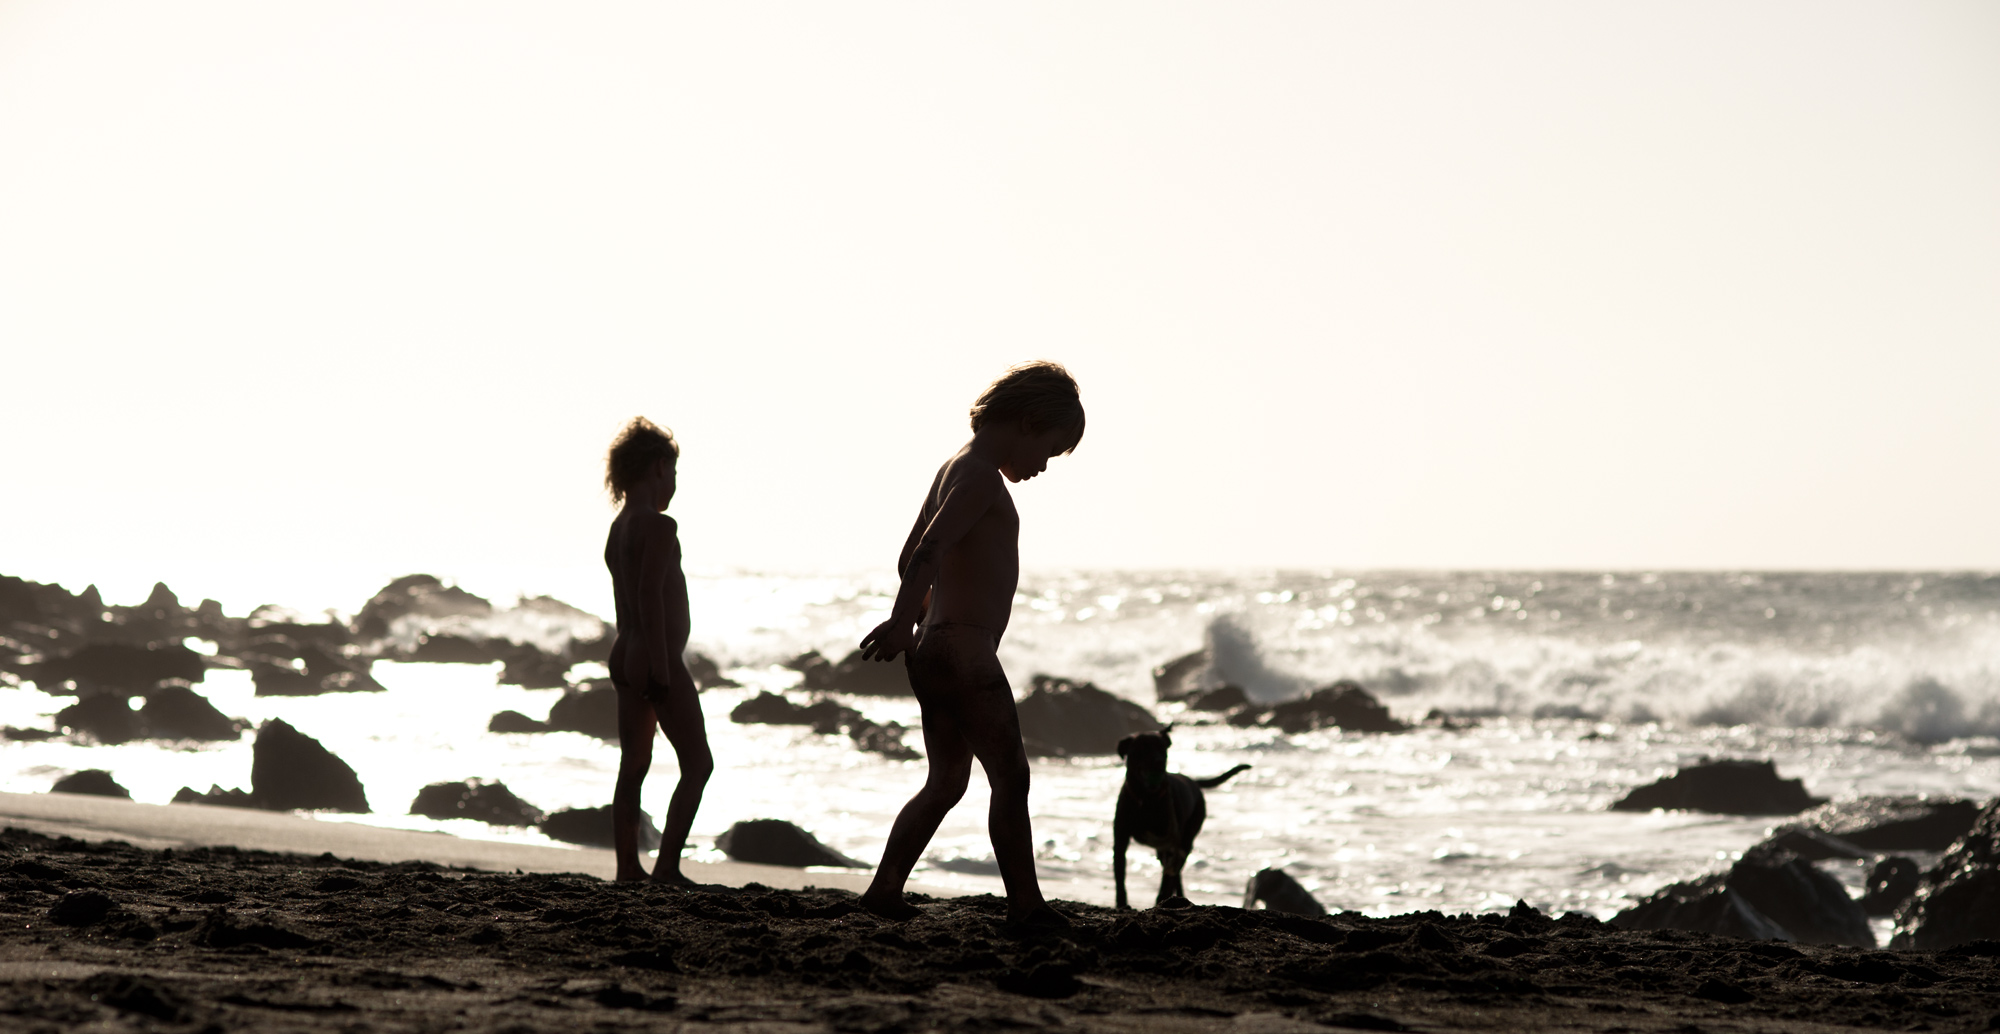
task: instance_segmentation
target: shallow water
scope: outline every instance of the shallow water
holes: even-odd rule
[[[1504,909],[1520,898],[1543,909],[1610,915],[1665,883],[1714,870],[1765,835],[1773,820],[1604,810],[1627,790],[1701,757],[1768,757],[1819,796],[1912,792],[1987,798],[2000,791],[2000,749],[1993,743],[1995,592],[1992,579],[1908,575],[1416,576],[1110,574],[1053,576],[1025,584],[1001,657],[1020,689],[1036,671],[1079,676],[1151,705],[1150,667],[1208,642],[1226,676],[1268,700],[1343,676],[1359,678],[1405,718],[1436,706],[1479,717],[1472,728],[1371,736],[1330,730],[1291,736],[1215,723],[1177,726],[1171,767],[1201,777],[1247,762],[1253,768],[1207,794],[1209,817],[1187,873],[1189,896],[1204,903],[1240,903],[1244,881],[1259,868],[1282,865],[1330,907],[1382,914],[1434,908],[1449,913]],[[696,826],[695,858],[717,858],[711,839],[740,818],[791,818],[853,857],[874,860],[897,808],[923,782],[923,762],[891,762],[799,727],[735,726],[727,712],[758,689],[786,690],[799,677],[775,663],[807,647],[840,653],[888,608],[886,578],[726,576],[696,580],[697,647],[724,659],[744,688],[709,690],[703,700],[718,766]],[[497,667],[379,663],[384,693],[257,699],[245,673],[215,670],[198,688],[226,713],[257,721],[279,716],[326,744],[359,772],[377,814],[337,819],[541,843],[540,834],[401,815],[422,785],[470,777],[496,778],[544,810],[608,802],[618,750],[581,734],[499,735],[484,730],[496,710],[542,715],[560,693],[496,686]],[[1047,893],[1077,900],[1110,902],[1110,816],[1123,771],[1114,758],[1035,761],[1031,804]],[[166,802],[180,786],[249,786],[249,738],[223,745],[8,743],[0,747],[0,790],[40,791],[67,770],[106,767],[142,801]],[[985,786],[977,775],[916,874],[925,883],[972,890],[998,889],[984,828]],[[0,693],[0,723],[38,727],[70,699],[23,689]],[[643,799],[656,816],[671,792],[675,763],[662,740]],[[1149,850],[1134,847],[1129,878],[1135,903],[1150,902],[1160,871]],[[913,700],[846,698],[872,719],[917,725]],[[1866,871],[1840,864],[1829,868],[1857,888]],[[1205,721],[1165,704],[1162,720]],[[1772,626],[1779,601],[1793,611],[1785,629]]]

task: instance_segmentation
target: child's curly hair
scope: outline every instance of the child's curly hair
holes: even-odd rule
[[[680,454],[679,447],[671,432],[656,425],[643,416],[636,416],[622,429],[607,453],[605,483],[614,503],[622,503],[629,489],[646,475],[657,460],[677,461]]]
[[[1073,452],[1085,430],[1085,416],[1077,383],[1064,367],[1052,361],[1034,361],[1013,366],[982,393],[970,409],[971,428],[976,432],[989,420],[1021,419],[1030,433],[1038,434],[1051,429],[1060,429],[1071,432],[1064,453]]]

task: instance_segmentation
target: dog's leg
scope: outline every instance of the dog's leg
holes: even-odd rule
[[[1182,882],[1182,870],[1188,856],[1187,852],[1177,848],[1160,848],[1159,857],[1163,869],[1162,878],[1155,905],[1172,897],[1185,897]]]
[[[1121,825],[1115,825],[1114,830],[1113,857],[1116,907],[1119,910],[1129,910],[1129,905],[1126,884],[1126,860],[1130,836],[1129,831]]]

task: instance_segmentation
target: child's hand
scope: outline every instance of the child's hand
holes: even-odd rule
[[[864,659],[887,661],[913,648],[915,638],[912,622],[900,621],[892,617],[879,625],[860,641],[860,645]]]

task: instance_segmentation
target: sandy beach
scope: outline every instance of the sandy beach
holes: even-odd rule
[[[0,1030],[508,1031],[612,1030],[877,1031],[1060,1029],[1087,1031],[1495,1030],[1690,1031],[1982,1030],[2000,1017],[2000,949],[1987,942],[1938,953],[1895,953],[1745,941],[1677,931],[1621,932],[1583,915],[1551,918],[1524,907],[1509,915],[1302,916],[1210,906],[1124,912],[1067,902],[1075,928],[1058,932],[1009,928],[996,897],[920,898],[925,914],[909,923],[884,922],[856,908],[856,877],[752,866],[702,871],[710,878],[744,881],[685,890],[614,884],[588,872],[485,870],[436,860],[486,856],[494,866],[563,854],[594,871],[593,851],[562,852],[246,812],[236,833],[248,841],[288,823],[318,827],[320,854],[188,845],[219,809],[137,805],[52,795],[0,800],[9,827],[0,839],[6,915],[0,942]],[[135,827],[142,813],[158,825],[115,838],[60,836]],[[381,857],[416,844],[415,861]]]

